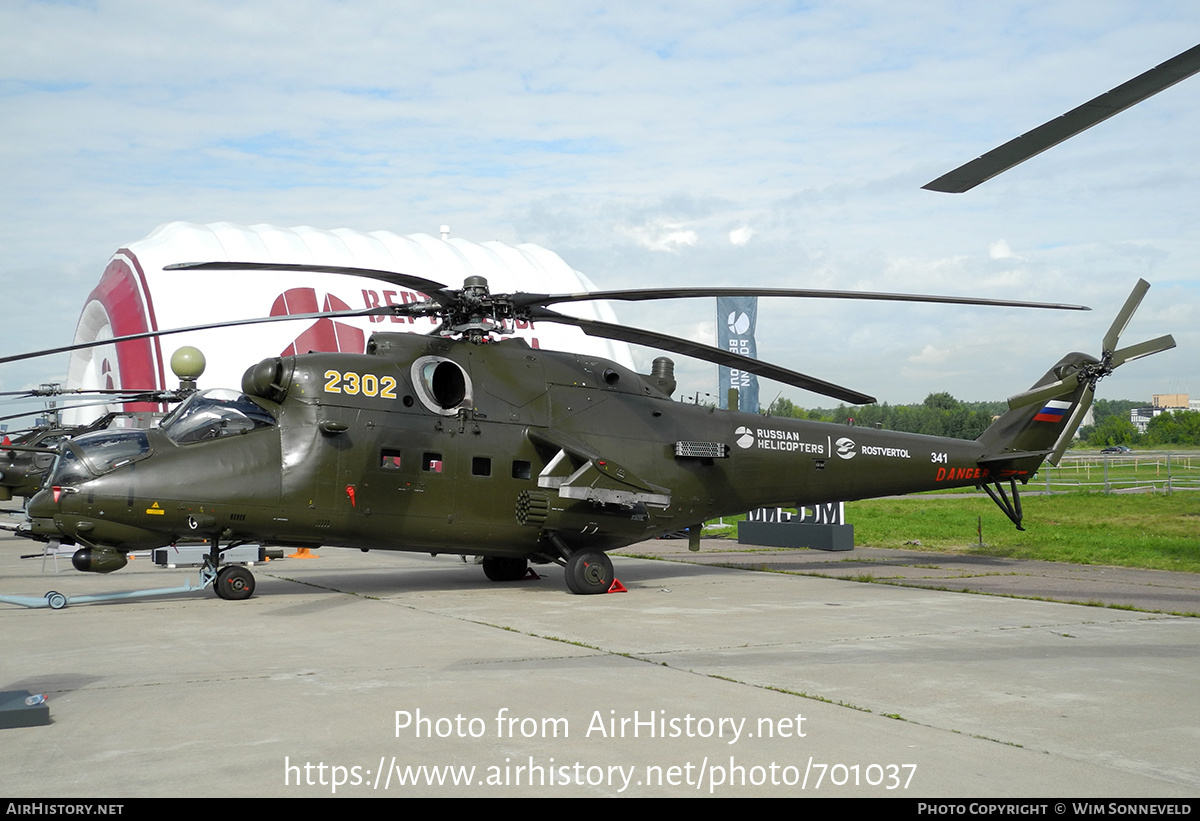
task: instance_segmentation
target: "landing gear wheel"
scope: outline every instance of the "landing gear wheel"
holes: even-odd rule
[[[500,557],[484,557],[482,561],[483,569],[486,577],[493,582],[516,581],[523,579],[528,571],[528,561],[524,558]]]
[[[50,591],[45,596],[48,605],[51,609],[58,610],[64,608],[67,604],[67,600],[66,596],[56,591]]]
[[[608,556],[600,551],[581,550],[572,554],[566,561],[565,574],[566,583],[571,592],[582,595],[606,593],[611,587],[615,577],[612,563]]]
[[[248,599],[252,596],[255,589],[255,579],[250,570],[241,566],[226,566],[219,571],[214,585],[215,593],[222,599],[235,601]]]

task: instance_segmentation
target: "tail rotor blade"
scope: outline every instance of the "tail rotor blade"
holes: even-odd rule
[[[1060,435],[1054,451],[1046,460],[1053,466],[1057,466],[1072,440],[1080,422],[1084,417],[1091,404],[1094,397],[1094,387],[1089,385],[1084,391],[1078,404]]]
[[[1057,396],[1073,391],[1078,384],[1079,380],[1078,373],[1073,373],[1064,378],[1044,386],[1038,387],[1013,396],[1007,400],[1009,408],[1013,410],[1018,408],[1040,403]]]
[[[1151,285],[1144,279],[1139,280],[1103,339],[1102,350],[1105,354],[1110,353],[1115,350],[1120,335],[1125,329],[1132,316],[1136,311]]]
[[[1127,362],[1170,349],[1176,346],[1173,336],[1169,334],[1158,338],[1150,340],[1115,351],[1112,355],[1112,367],[1115,368]]]

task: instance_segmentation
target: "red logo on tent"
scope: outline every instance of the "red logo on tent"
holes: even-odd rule
[[[315,351],[332,352],[364,353],[366,336],[363,331],[351,325],[328,318],[318,320],[300,335],[282,353],[283,357]],[[347,310],[351,307],[333,294],[326,295],[322,304],[319,308],[315,289],[302,287],[287,290],[276,298],[270,312],[270,316],[292,315]]]

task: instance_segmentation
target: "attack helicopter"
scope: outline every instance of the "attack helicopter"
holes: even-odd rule
[[[461,290],[396,272],[309,265],[223,262],[180,265],[174,268],[312,271],[371,277],[417,291],[424,301],[355,311],[331,311],[154,331],[0,359],[0,363],[105,344],[234,325],[358,316],[432,317],[440,324],[428,335],[376,333],[363,354],[321,353],[267,358],[246,370],[240,390],[208,390],[191,395],[154,431],[96,431],[61,444],[47,484],[29,502],[29,537],[79,546],[73,564],[83,571],[110,572],[126,565],[128,552],[201,537],[212,545],[203,575],[222,599],[241,600],[254,594],[254,575],[244,567],[220,564],[223,551],[248,542],[480,555],[489,580],[522,579],[531,561],[560,563],[572,593],[605,593],[615,581],[607,551],[660,534],[686,529],[697,540],[702,521],[759,507],[851,500],[953,487],[982,487],[1019,530],[1023,520],[1019,491],[1044,461],[1057,465],[1093,400],[1096,384],[1122,364],[1176,346],[1170,334],[1120,349],[1118,340],[1150,286],[1140,279],[1102,340],[1100,356],[1069,352],[1029,389],[1010,398],[1008,409],[974,442],[757,415],[673,401],[673,362],[660,356],[646,375],[600,358],[531,348],[521,339],[504,339],[516,321],[573,324],[589,335],[640,344],[721,364],[858,405],[875,401],[865,394],[735,353],[654,332],[572,317],[547,306],[596,299],[641,300],[724,295],[872,299],[1085,310],[1082,306],[855,292],[704,288],[552,294],[491,294],[483,277],[469,277]],[[1200,71],[1199,45],[924,186],[932,191],[963,192]]]
[[[151,427],[166,414],[160,411],[108,411],[86,425],[61,425],[55,417],[63,410],[94,407],[109,407],[115,404],[152,403],[151,408],[177,402],[195,389],[193,379],[190,388],[173,391],[85,390],[63,390],[60,386],[51,384],[27,391],[6,392],[0,395],[24,398],[72,396],[78,399],[103,397],[103,401],[93,401],[1,416],[0,421],[44,414],[50,418],[31,428],[4,435],[0,440],[0,502],[10,501],[15,497],[31,497],[40,489],[51,466],[59,444],[72,437],[104,429],[130,427]]]
[[[942,488],[983,486],[1018,528],[1022,519],[1017,483],[1026,483],[1044,460],[1058,461],[1091,400],[1097,382],[1125,362],[1175,346],[1170,335],[1121,349],[1117,340],[1150,285],[1140,281],[1104,338],[1099,358],[1076,352],[1063,357],[975,442],[722,410],[674,401],[673,361],[660,356],[646,374],[598,357],[536,349],[510,334],[515,321],[565,323],[593,336],[632,342],[733,367],[851,403],[873,402],[866,394],[762,361],[668,335],[570,316],[549,307],[594,299],[633,301],[726,295],[893,300],[1087,310],[1082,306],[953,297],[775,289],[683,288],[556,294],[492,294],[483,277],[469,277],[461,289],[395,272],[302,265],[221,262],[180,265],[178,269],[317,270],[382,279],[421,293],[422,301],[335,314],[433,317],[439,323],[429,335],[375,333],[363,354],[322,353],[269,357],[246,370],[240,390],[205,390],[186,398],[154,431],[101,431],[63,442],[47,484],[29,503],[30,537],[80,546],[74,562],[82,570],[109,572],[124,566],[128,552],[201,537],[211,544],[207,570],[221,599],[246,599],[254,592],[254,577],[246,567],[220,564],[222,551],[247,543],[481,555],[485,575],[494,582],[523,578],[530,563],[558,563],[573,594],[606,593],[616,580],[607,551],[686,527],[696,540],[703,521],[760,507],[859,499]]]

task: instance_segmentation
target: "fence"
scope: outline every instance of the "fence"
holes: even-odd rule
[[[1113,492],[1155,491],[1169,493],[1178,490],[1200,490],[1200,453],[1140,452],[1116,455],[1090,453],[1065,455],[1057,468],[1044,463],[1029,484],[1029,490],[1042,489],[1059,492],[1074,490]]]

